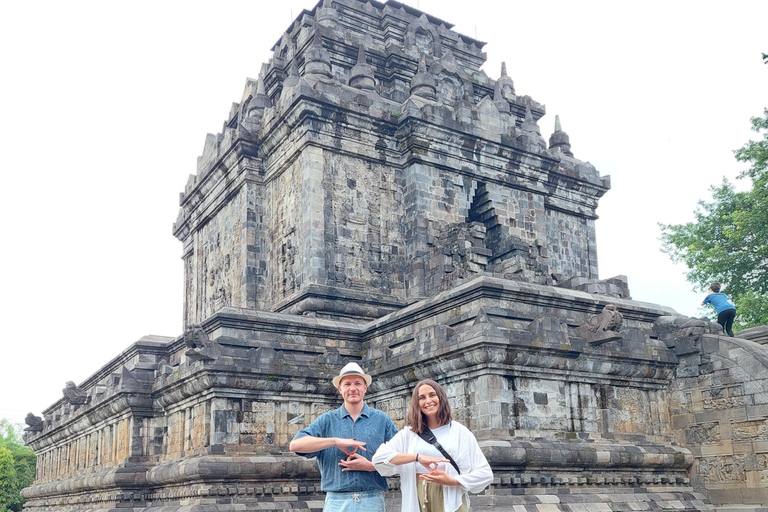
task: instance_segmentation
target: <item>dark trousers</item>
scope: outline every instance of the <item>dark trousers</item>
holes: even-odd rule
[[[724,330],[730,337],[734,337],[733,333],[732,328],[736,313],[736,309],[728,309],[719,313],[717,321],[722,326]]]

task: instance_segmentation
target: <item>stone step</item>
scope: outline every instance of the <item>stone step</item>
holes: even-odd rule
[[[732,505],[722,505],[714,507],[715,512],[768,512],[768,506],[762,505],[730,504]]]

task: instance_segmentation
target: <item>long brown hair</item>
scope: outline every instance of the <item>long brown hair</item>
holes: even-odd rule
[[[419,389],[424,385],[431,386],[435,391],[439,400],[439,407],[437,415],[437,419],[440,426],[446,425],[452,421],[451,409],[449,404],[447,395],[443,388],[436,382],[430,379],[426,379],[419,382],[414,389],[405,422],[405,426],[410,426],[413,431],[417,433],[422,433],[427,427],[427,421],[419,406]]]

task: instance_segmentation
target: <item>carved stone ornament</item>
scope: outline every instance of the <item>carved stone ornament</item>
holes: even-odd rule
[[[221,354],[220,347],[217,343],[210,341],[206,333],[200,324],[196,324],[187,330],[184,335],[184,341],[188,349],[184,354],[192,360],[210,361],[215,359]]]
[[[613,304],[609,304],[605,306],[600,314],[592,316],[587,323],[577,328],[577,330],[584,339],[590,343],[599,344],[622,339],[622,336],[619,331],[623,322],[623,316],[618,310],[617,306]]]
[[[28,413],[25,418],[25,423],[29,426],[24,429],[25,432],[41,432],[44,428],[44,420],[40,417],[36,416],[31,413]]]
[[[85,391],[79,388],[71,381],[66,383],[65,387],[62,391],[65,399],[68,403],[76,406],[79,405],[85,405],[88,401],[88,397]]]

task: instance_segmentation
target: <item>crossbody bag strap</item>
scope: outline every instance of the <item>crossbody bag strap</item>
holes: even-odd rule
[[[458,474],[461,474],[460,470],[457,464],[451,456],[443,447],[437,440],[432,431],[428,427],[424,427],[424,431],[418,434],[422,439],[428,443],[432,444],[444,457],[448,459],[452,466],[454,467]]]

